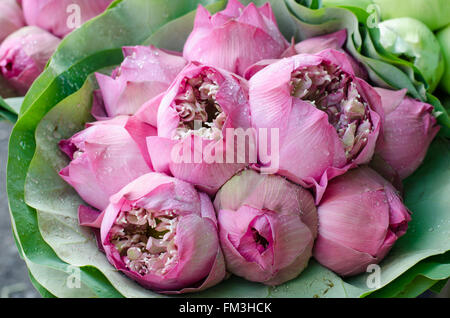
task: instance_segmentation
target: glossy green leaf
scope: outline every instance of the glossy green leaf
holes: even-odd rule
[[[7,109],[17,115],[20,113],[21,106],[24,100],[24,97],[12,97],[4,100],[8,107]]]
[[[370,295],[370,297],[416,297],[422,293],[425,290],[434,285],[439,281],[445,281],[450,275],[450,252],[444,253],[446,254],[430,257],[420,262],[411,268],[402,275],[396,279],[386,287],[379,290]]]
[[[438,123],[441,125],[440,135],[444,136],[445,137],[450,138],[450,118],[449,113],[446,107],[443,106],[439,99],[430,94],[427,94],[427,102],[431,104],[434,108],[434,113],[437,118]],[[445,98],[444,101],[446,102]]]
[[[437,294],[441,293],[443,289],[447,284],[449,280],[449,278],[442,280],[440,280],[435,284],[431,287],[428,289],[436,294]]]
[[[41,285],[39,284],[29,270],[29,277],[32,284],[39,293],[43,298],[55,298],[57,297],[52,294],[46,289]]]
[[[0,119],[4,119],[8,120],[13,123],[14,123],[17,121],[17,117],[18,113],[10,104],[9,102],[5,100],[0,97]]]

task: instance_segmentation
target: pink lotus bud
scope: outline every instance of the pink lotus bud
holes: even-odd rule
[[[217,66],[240,75],[244,74],[246,68],[260,60],[278,58],[288,48],[288,43],[279,30],[269,2],[258,9],[252,2],[246,8],[236,0],[229,0],[226,9],[211,16],[205,8],[199,5],[193,31],[186,42],[183,53],[185,58],[191,61],[198,61],[202,63]]]
[[[146,145],[146,137],[156,135],[156,129],[132,117],[122,116],[106,121],[96,122],[92,124],[88,124],[86,129],[76,134],[71,138],[60,142],[60,149],[68,155],[71,160],[70,164],[60,171],[60,176],[76,190],[83,200],[92,206],[103,211],[109,203],[110,196],[116,193],[123,187],[136,178],[153,170]]]
[[[175,294],[199,291],[214,286],[226,277],[225,265],[218,238],[216,217],[212,203],[206,194],[197,192],[191,184],[157,173],[150,173],[140,177],[126,186],[118,193],[111,197],[111,203],[104,212],[101,224],[101,241],[108,259],[113,266],[145,287],[158,292]]]
[[[9,35],[24,26],[25,24],[21,8],[18,5],[16,0],[2,0],[0,3],[0,43]]]
[[[279,285],[298,276],[305,269],[312,254],[313,243],[317,232],[317,214],[312,195],[306,190],[277,175],[264,175],[252,170],[246,170],[231,178],[217,193],[214,203],[218,215],[219,235],[228,270],[232,273],[252,281],[261,282],[267,285]]]
[[[367,167],[360,167],[338,177],[330,182],[321,202],[318,208],[319,222],[319,232],[314,249],[314,257],[324,266],[343,276],[350,276],[366,271],[368,265],[379,263],[387,254],[397,239],[405,233],[411,218],[408,210],[403,204],[401,199],[394,187],[374,171]]]
[[[227,139],[229,132],[235,133],[234,128],[241,128],[242,136],[250,126],[250,115],[248,101],[248,90],[246,81],[226,71],[217,68],[191,63],[178,76],[163,97],[159,106],[157,119],[158,127],[158,137],[151,137],[147,139],[150,155],[155,171],[169,173],[182,180],[190,182],[200,187],[203,191],[213,194],[230,178],[238,171],[244,168],[249,161],[248,154],[249,149],[245,148],[242,152],[236,151],[238,144],[234,135]],[[248,142],[253,145],[253,130],[249,131]]]
[[[429,145],[440,129],[432,112],[434,108],[430,105],[406,96],[406,89],[399,91],[393,91],[380,88],[375,88],[381,97],[385,117],[385,121],[383,127],[383,137],[379,138],[376,149],[376,153],[388,163],[398,174],[401,179],[406,178],[416,170],[422,162],[427,152]]]
[[[0,71],[4,78],[8,80],[11,84],[19,93],[24,95],[34,81],[41,73],[44,69],[48,61],[59,44],[60,39],[45,31],[36,27],[24,27],[10,35],[0,46]]]
[[[182,57],[157,48],[153,46],[137,46],[135,47],[124,47],[123,51],[125,58],[121,66],[114,71],[111,77],[98,73],[96,74],[99,86],[103,97],[104,107],[103,114],[109,117],[114,117],[118,115],[134,115],[144,103],[160,94],[164,92],[187,63]]]
[[[27,24],[37,26],[48,31],[57,36],[62,38],[75,29],[79,27],[85,22],[102,13],[109,5],[114,0],[27,0],[22,0],[22,6],[25,19]]]
[[[279,128],[279,173],[293,181],[307,187],[315,187],[318,202],[329,179],[344,173],[349,169],[358,165],[368,163],[373,155],[377,138],[381,127],[382,111],[380,98],[374,89],[361,79],[355,77],[350,63],[344,54],[333,50],[326,50],[316,55],[302,54],[283,59],[268,66],[255,74],[250,80],[250,105],[252,117],[252,126],[256,128]]]

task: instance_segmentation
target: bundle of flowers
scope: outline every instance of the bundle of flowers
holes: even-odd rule
[[[24,100],[23,113],[12,132],[8,170],[8,192],[15,237],[36,288],[44,295],[94,297],[153,297],[163,294],[223,296],[359,297],[368,295],[393,296],[403,293],[415,293],[425,286],[437,289],[450,274],[445,265],[448,260],[450,220],[447,209],[448,202],[449,116],[413,63],[391,55],[373,42],[380,29],[364,26],[370,15],[355,7],[313,10],[292,0],[280,1],[198,1],[199,5],[177,0],[166,4],[155,1],[129,0],[115,2],[106,12],[67,37]],[[413,279],[424,274],[428,283],[415,287]]]

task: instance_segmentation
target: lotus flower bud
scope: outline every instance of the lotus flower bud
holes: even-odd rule
[[[57,36],[62,38],[87,21],[102,13],[109,5],[113,0],[33,0],[22,0],[22,7],[26,22],[29,25],[37,26],[48,31]]]
[[[41,73],[44,69],[48,61],[59,44],[60,40],[51,34],[43,30],[36,27],[24,27],[10,35],[0,46],[0,71],[4,78],[8,80],[11,84],[19,93],[24,95],[34,81]]]
[[[236,0],[229,0],[226,9],[211,16],[205,8],[199,5],[193,30],[185,44],[183,54],[186,59],[216,66],[237,74],[243,75],[247,67],[261,60],[279,58],[283,52],[288,47],[288,43],[279,30],[269,2],[258,9],[252,2],[246,7]]]
[[[278,173],[306,187],[314,187],[316,191],[316,200],[319,201],[329,179],[344,173],[350,168],[369,162],[373,155],[380,128],[383,115],[380,98],[374,89],[364,81],[354,76],[353,69],[345,54],[334,50],[325,50],[315,55],[301,54],[286,58],[270,65],[255,74],[250,80],[250,105],[252,117],[252,126],[256,128],[266,128],[270,127],[279,129],[279,169]]]
[[[445,67],[442,52],[439,43],[434,35],[425,24],[417,20],[406,17],[383,21],[379,24],[380,36],[380,44],[389,52],[396,55],[405,57],[413,62],[413,63],[421,73],[429,86],[429,91],[432,92],[438,84],[442,76]]]
[[[313,244],[317,232],[317,214],[312,195],[306,190],[277,175],[264,175],[252,170],[246,170],[239,173],[227,182],[217,193],[214,203],[218,217],[220,241],[228,269],[231,273],[252,281],[259,282],[269,285],[279,285],[298,276],[306,267],[311,256]]]
[[[434,108],[430,105],[406,96],[406,89],[399,91],[393,91],[380,88],[375,88],[381,97],[385,115],[385,119],[383,127],[383,136],[378,141],[376,149],[376,153],[397,172],[400,178],[403,179],[407,177],[417,169],[424,159],[430,144],[440,129],[435,118],[432,113]]]
[[[122,116],[106,121],[96,122],[92,124],[88,124],[86,129],[76,134],[71,139],[60,141],[60,147],[63,152],[68,155],[72,162],[60,171],[60,176],[74,188],[85,202],[100,210],[104,210],[109,203],[110,196],[116,193],[130,182],[142,175],[153,171],[146,145],[145,138],[156,134],[156,129],[132,117]]]
[[[108,259],[113,266],[145,287],[161,293],[182,293],[198,291],[211,287],[223,280],[226,274],[225,265],[218,238],[216,217],[212,203],[206,194],[197,192],[193,186],[187,183],[165,175],[156,173],[150,173],[140,177],[129,184],[111,198],[111,202],[101,217],[101,241]]]
[[[391,185],[374,171],[367,167],[360,167],[330,181],[327,189],[318,208],[319,224],[318,234],[314,249],[314,256],[322,265],[343,276],[355,275],[366,271],[368,265],[379,263],[386,255],[399,237],[405,234],[410,218],[409,210],[404,206],[400,197],[392,185]]]
[[[250,115],[248,101],[248,85],[246,81],[224,70],[191,62],[177,77],[163,97],[159,106],[157,117],[158,131],[158,137],[149,137],[147,141],[150,154],[155,171],[171,174],[177,178],[194,184],[209,194],[213,194],[230,178],[238,171],[244,168],[250,159],[247,155],[250,150],[246,148],[241,152],[236,151],[238,144],[235,140],[235,136],[227,137],[230,131],[234,133],[234,129],[241,128],[244,134],[250,127]],[[254,137],[250,129],[248,142],[253,145]],[[139,111],[140,116],[144,115]]]
[[[0,3],[0,43],[9,35],[24,26],[25,24],[22,11],[18,4],[16,0],[2,0]]]
[[[104,117],[114,117],[118,115],[134,115],[144,103],[164,92],[187,63],[182,57],[167,51],[158,49],[153,46],[137,46],[133,47],[124,47],[123,51],[125,58],[120,67],[114,70],[111,77],[98,73],[96,75],[97,79],[103,99],[104,109],[95,109],[94,116],[98,119]]]

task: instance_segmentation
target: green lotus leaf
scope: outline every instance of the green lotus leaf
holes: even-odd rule
[[[445,69],[445,70],[440,83],[440,87],[448,94],[450,94],[450,25],[449,25],[437,33],[437,38],[441,46],[444,59]]]
[[[388,288],[383,288],[370,295],[370,297],[407,297],[411,296],[414,297],[442,281],[444,284],[449,276],[450,268],[450,252],[446,253],[428,258],[420,262],[411,268],[402,275],[389,284]],[[438,288],[439,286],[434,287]]]
[[[14,123],[17,121],[17,118],[23,98],[11,98],[4,100],[1,96],[0,98],[0,119],[2,118]]]

